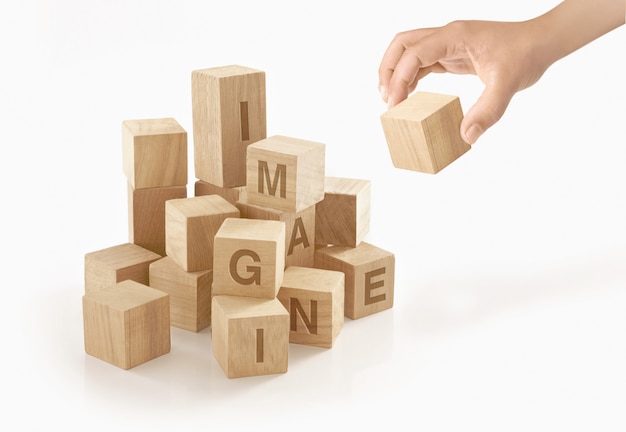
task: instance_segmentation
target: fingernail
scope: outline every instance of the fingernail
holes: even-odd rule
[[[387,90],[384,86],[382,86],[382,85],[378,87],[379,92],[383,101],[387,102],[388,95]]]
[[[387,103],[388,109],[392,108],[395,104],[395,100],[393,98],[389,97],[388,96]]]
[[[478,139],[484,132],[484,130],[477,124],[472,124],[466,131],[462,136],[466,142],[467,143],[471,145],[475,143]]]

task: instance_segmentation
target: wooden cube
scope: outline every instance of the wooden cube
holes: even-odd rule
[[[264,299],[236,296],[219,295],[212,298],[211,345],[214,356],[225,373],[230,378],[235,378],[284,373],[288,371],[289,323],[289,315],[278,299]]]
[[[245,199],[246,191],[246,186],[230,187],[226,188],[211,184],[201,180],[197,180],[194,185],[194,196],[215,195],[219,195],[235,206],[239,199]]]
[[[171,351],[169,299],[167,294],[134,281],[126,280],[94,292],[87,293],[82,297],[85,353],[124,369],[129,369],[153,359]]]
[[[236,204],[242,218],[284,221],[286,230],[285,241],[285,267],[294,266],[314,267],[315,206],[311,206],[299,212],[290,212],[248,204],[245,198],[241,198]]]
[[[395,256],[389,252],[365,242],[361,242],[356,248],[336,246],[329,246],[316,250],[315,267],[329,270],[342,271],[345,275],[345,316],[352,319],[356,319],[389,309],[393,307],[394,291]]]
[[[213,254],[214,238],[223,221],[228,218],[239,218],[239,210],[219,195],[204,196],[170,200],[166,202],[166,254],[185,270],[191,272],[211,269],[213,264]]]
[[[463,114],[459,98],[455,96],[423,92],[415,92],[413,95],[381,115],[381,121],[393,164],[398,168],[428,173],[437,173],[470,149],[472,147],[464,142],[460,134],[460,125],[463,118]]]
[[[299,212],[324,199],[325,163],[325,144],[282,136],[273,136],[249,145],[247,152],[247,201],[251,204],[293,212]]]
[[[285,239],[285,223],[281,221],[245,219],[238,218],[226,219],[215,236],[214,253],[214,272],[213,295],[229,295],[253,297],[270,299],[275,298],[278,291],[284,275]]]
[[[366,236],[370,228],[370,216],[371,188],[370,181],[366,180],[332,177],[326,177],[325,184],[325,195],[323,200],[316,204],[315,241],[319,244],[330,244],[338,246],[345,246],[356,247]]]
[[[192,71],[192,102],[195,174],[197,178],[206,182],[223,187],[234,187],[246,185],[246,147],[250,144],[266,137],[266,104],[265,73],[252,68],[236,65],[231,65]]]
[[[178,186],[138,189],[133,188],[128,182],[128,214],[129,242],[136,244],[163,256],[165,255],[165,202],[171,199],[187,198],[187,190],[186,186]]]
[[[213,270],[207,270],[192,272],[186,272],[169,257],[165,257],[150,264],[149,273],[150,287],[155,288],[170,295],[170,324],[175,327],[194,332],[198,332],[210,325],[211,313],[211,288],[213,277]]]
[[[133,188],[138,189],[155,187],[184,186],[188,181],[188,162],[187,133],[174,118],[160,118],[158,119],[126,120],[122,124],[123,158],[123,170]]]
[[[161,255],[132,243],[125,243],[85,254],[84,260],[85,282],[85,292],[89,293],[128,279],[147,285],[149,284],[149,265],[153,262],[161,258]]]
[[[331,348],[343,327],[344,319],[344,289],[345,277],[343,272],[304,267],[292,266],[286,269],[278,297],[280,301],[290,314],[290,325],[289,342],[326,348]]]

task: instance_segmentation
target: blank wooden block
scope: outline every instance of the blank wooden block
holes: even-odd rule
[[[279,221],[234,218],[225,220],[215,236],[214,251],[214,272],[213,295],[229,295],[253,297],[270,299],[275,298],[282,282],[284,272],[285,242],[285,222]]]
[[[137,189],[157,187],[178,186],[185,186],[188,181],[188,163],[187,132],[172,118],[129,120],[122,122],[123,160],[123,170],[133,188]]]
[[[134,244],[130,243],[125,243],[85,254],[84,260],[85,282],[85,292],[89,293],[128,279],[147,285],[149,284],[149,265],[153,262],[161,258],[161,255]]]
[[[213,255],[214,237],[224,220],[228,218],[239,218],[239,210],[219,195],[204,196],[170,200],[166,202],[166,254],[170,257],[181,267],[186,271],[198,271],[211,269],[213,264]]]
[[[237,201],[241,199],[245,199],[246,191],[246,185],[242,186],[226,188],[211,184],[201,180],[197,180],[194,185],[194,196],[216,195],[220,195],[233,205],[236,205]]]
[[[277,297],[290,314],[290,325],[289,342],[326,348],[331,348],[343,327],[344,319],[344,289],[345,277],[343,272],[304,267],[292,266],[286,268],[282,285]]]
[[[195,174],[197,178],[206,182],[223,187],[233,187],[246,185],[246,147],[250,144],[266,137],[266,104],[265,73],[252,68],[236,65],[218,67],[192,71],[192,102]]]
[[[413,95],[381,115],[381,121],[393,164],[398,168],[436,174],[472,147],[464,142],[460,134],[460,125],[463,118],[463,114],[459,98],[455,96],[423,92],[415,92]]]
[[[299,212],[322,200],[324,196],[325,166],[325,144],[282,136],[273,136],[249,145],[247,152],[247,201],[251,204],[293,212]]]
[[[129,241],[161,255],[165,256],[165,201],[172,199],[178,199],[187,197],[187,190],[186,186],[177,186],[141,189],[134,189],[130,183],[128,185],[128,215]]]
[[[325,184],[325,198],[316,205],[315,240],[317,244],[330,244],[338,246],[347,246],[356,247],[366,236],[370,228],[370,216],[371,188],[370,181],[366,180],[332,177],[326,177]]]
[[[394,291],[395,256],[389,252],[365,242],[361,242],[356,248],[336,246],[329,246],[316,250],[315,267],[329,270],[342,271],[345,275],[345,316],[352,319],[356,319],[376,313],[393,307]]]
[[[94,292],[87,293],[82,297],[85,353],[124,369],[129,369],[153,359],[171,351],[169,299],[167,294],[134,281],[126,280]]]
[[[262,299],[246,297],[221,295],[214,296],[212,300],[211,345],[214,356],[227,376],[233,378],[284,373],[288,371],[289,323],[289,314],[277,299]]]
[[[315,206],[311,206],[299,212],[290,212],[248,204],[245,198],[241,198],[236,204],[242,218],[269,220],[275,220],[284,222],[286,231],[285,240],[285,267],[294,266],[314,267]]]
[[[149,277],[150,287],[166,292],[170,297],[170,324],[175,327],[190,331],[197,332],[209,326],[211,317],[211,288],[213,277],[213,270],[207,270],[192,272],[186,272],[169,257],[165,257],[152,263],[149,269]]]

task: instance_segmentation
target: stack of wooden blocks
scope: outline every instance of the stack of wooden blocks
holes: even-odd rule
[[[127,370],[171,351],[170,325],[196,333],[210,326],[212,354],[229,378],[281,373],[287,372],[289,343],[332,348],[343,327],[344,318],[358,319],[393,307],[395,255],[364,241],[370,227],[370,180],[325,176],[325,144],[286,136],[266,136],[265,75],[262,71],[235,65],[192,71],[192,98],[195,182],[193,196],[187,196],[187,132],[172,118],[123,121],[123,170],[128,180],[129,242],[86,254],[83,305],[85,352]]]

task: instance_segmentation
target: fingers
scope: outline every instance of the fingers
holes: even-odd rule
[[[469,144],[474,144],[483,133],[497,122],[503,115],[511,100],[515,93],[515,91],[502,85],[497,84],[488,85],[474,105],[469,109],[462,122],[460,129],[462,138]]]

